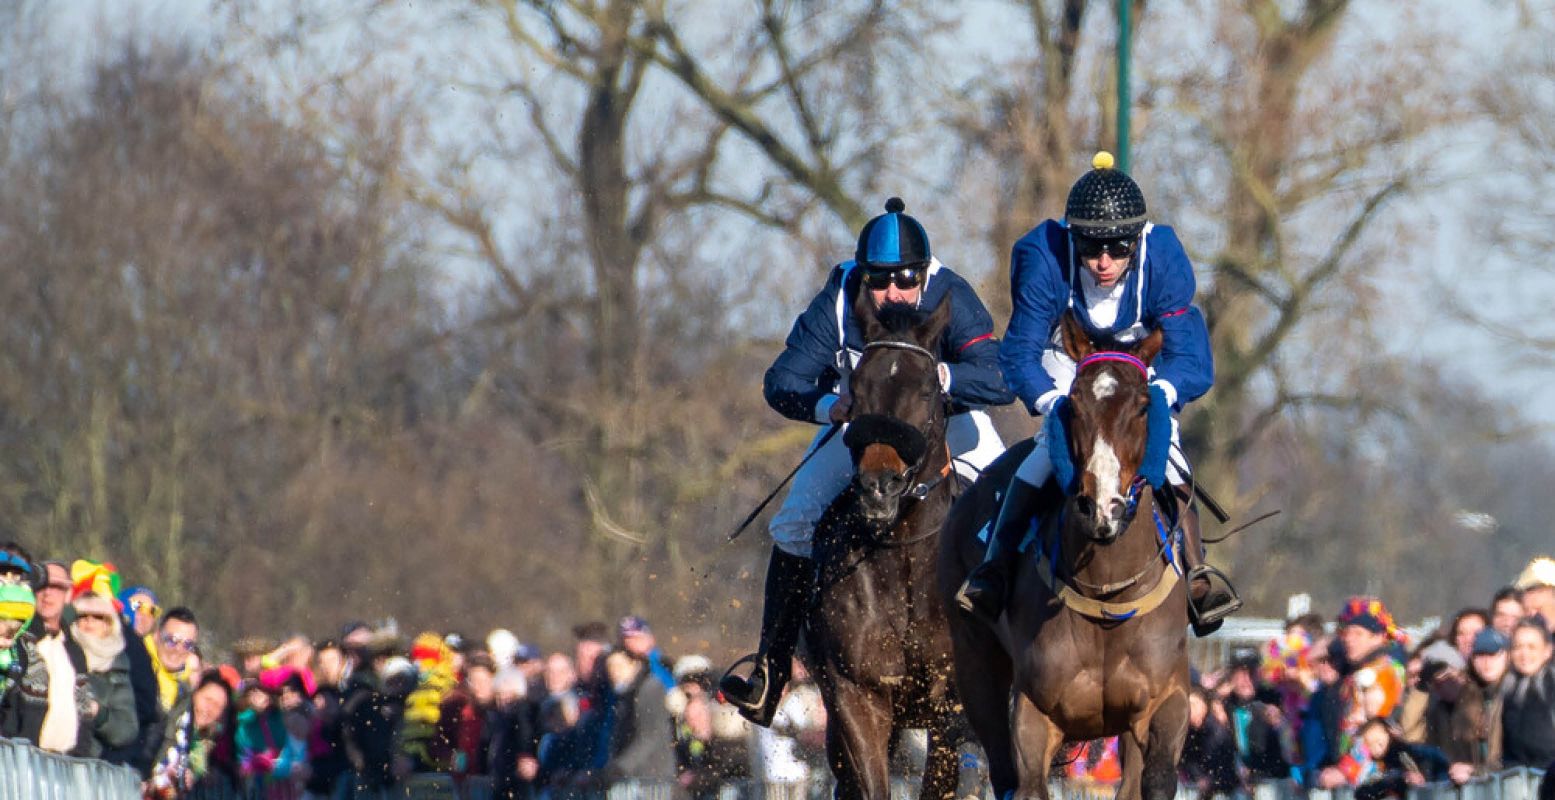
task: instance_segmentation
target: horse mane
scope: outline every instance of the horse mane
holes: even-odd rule
[[[894,336],[907,336],[917,327],[925,322],[932,313],[906,303],[890,303],[880,307],[875,313],[876,320],[887,334]]]

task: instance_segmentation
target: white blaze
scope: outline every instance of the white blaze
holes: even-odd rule
[[[1118,384],[1116,378],[1110,374],[1102,373],[1096,380],[1093,385],[1093,390],[1094,398],[1099,401],[1111,397],[1115,392]]]
[[[1119,490],[1120,482],[1121,464],[1112,446],[1102,435],[1098,434],[1086,470],[1095,476],[1097,485],[1095,501],[1103,519],[1109,518],[1114,501],[1122,502],[1122,496]]]

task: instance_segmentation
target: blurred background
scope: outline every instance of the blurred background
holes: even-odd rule
[[[726,653],[751,645],[768,540],[760,525],[731,546],[724,535],[796,462],[813,432],[765,408],[759,382],[791,323],[887,196],[901,195],[945,262],[974,281],[1003,330],[1009,245],[1043,218],[1060,216],[1068,187],[1116,137],[1116,4],[1063,0],[937,2],[640,0],[50,3],[0,0],[0,526],[45,554],[108,561],[221,632],[330,631],[349,618],[396,616],[407,630],[514,628],[556,647],[579,620],[646,614],[669,650]],[[1195,262],[1218,361],[1217,387],[1185,415],[1186,444],[1202,479],[1240,520],[1277,508],[1284,513],[1213,549],[1258,615],[1281,616],[1296,592],[1327,613],[1353,592],[1381,593],[1402,621],[1479,604],[1550,543],[1555,481],[1551,360],[1555,191],[1555,8],[1533,0],[1135,0],[1132,165],[1157,222],[1175,225]],[[1022,408],[997,415],[1008,442],[1034,430]]]

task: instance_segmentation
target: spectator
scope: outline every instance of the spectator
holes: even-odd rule
[[[646,660],[623,651],[616,651],[606,657],[606,671],[614,696],[614,722],[610,729],[610,743],[608,757],[600,777],[608,784],[626,779],[664,785],[675,782],[676,774],[673,741],[674,727],[665,703],[666,688],[653,673]]]
[[[1513,628],[1526,614],[1522,600],[1523,592],[1514,586],[1508,586],[1496,591],[1491,606],[1491,626],[1509,640]]]
[[[392,644],[379,640],[371,644],[374,656],[371,668],[359,670],[353,677],[344,702],[343,742],[352,766],[354,778],[353,796],[364,800],[384,797],[411,771],[409,760],[399,752],[400,739],[406,699],[416,684],[416,668],[407,658],[390,654]]]
[[[1506,768],[1524,766],[1542,769],[1555,762],[1555,668],[1551,664],[1552,653],[1551,634],[1538,617],[1531,617],[1519,623],[1514,629],[1510,650],[1511,675],[1503,694],[1502,722],[1503,730],[1503,763]]]
[[[496,667],[487,653],[476,651],[466,657],[463,677],[458,685],[446,695],[440,706],[435,736],[429,746],[429,752],[434,762],[442,765],[453,774],[457,783],[462,785],[467,775],[489,775],[488,754],[492,737],[497,724],[494,682]]]
[[[1314,644],[1311,662],[1317,684],[1303,712],[1300,733],[1301,750],[1303,759],[1300,778],[1306,787],[1331,789],[1345,784],[1347,778],[1336,768],[1344,752],[1341,734],[1344,712],[1341,668],[1344,656],[1343,644],[1337,639],[1325,638]]]
[[[532,683],[526,681],[523,673],[516,670],[499,670],[493,680],[493,694],[496,707],[493,719],[489,761],[495,797],[505,800],[515,800],[528,797],[539,768],[537,756],[540,733],[539,698],[541,691],[539,679]]]
[[[236,666],[244,681],[256,680],[259,674],[266,668],[265,657],[274,647],[270,640],[251,636],[237,639],[231,647]]]
[[[164,794],[181,790],[194,780],[189,761],[189,752],[194,743],[192,708],[192,692],[185,679],[190,656],[198,645],[199,627],[193,612],[185,607],[176,607],[159,617],[153,641],[149,643],[147,649],[158,685],[158,702],[155,727],[145,742],[145,757],[150,763],[150,780],[153,789]]]
[[[758,763],[764,772],[759,776],[767,784],[769,800],[807,797],[815,755],[824,750],[825,712],[818,690],[801,661],[795,659],[792,663],[792,678],[770,726],[757,729]]]
[[[1426,713],[1430,698],[1429,687],[1421,680],[1425,651],[1432,646],[1446,642],[1439,633],[1435,633],[1410,652],[1405,662],[1405,675],[1406,687],[1394,715],[1399,736],[1406,742],[1417,743],[1423,742],[1426,736]]]
[[[1238,755],[1250,778],[1256,781],[1289,778],[1289,769],[1284,742],[1289,733],[1281,707],[1269,701],[1277,699],[1272,689],[1258,682],[1257,675],[1261,660],[1255,651],[1247,650],[1234,659],[1227,677],[1229,692],[1225,702]]]
[[[1354,795],[1356,800],[1379,800],[1386,797],[1405,797],[1409,786],[1417,787],[1446,778],[1447,761],[1440,752],[1429,746],[1404,742],[1386,719],[1372,718],[1363,724],[1360,730],[1360,738],[1369,760],[1368,768],[1355,783],[1356,787]]]
[[[338,641],[325,639],[314,646],[316,690],[313,696],[313,722],[308,739],[309,775],[305,784],[305,800],[331,798],[344,791],[344,783],[349,767],[342,740],[343,680],[349,669],[349,658]]]
[[[1477,734],[1481,726],[1482,705],[1477,686],[1467,677],[1467,662],[1454,645],[1442,641],[1434,644],[1422,654],[1423,663],[1420,681],[1428,690],[1428,704],[1424,715],[1425,725],[1424,743],[1441,751],[1450,763],[1464,763],[1473,766],[1479,761]]]
[[[1540,618],[1547,632],[1555,633],[1555,559],[1547,557],[1539,557],[1532,560],[1514,582],[1514,586],[1523,592],[1522,601],[1526,616]]]
[[[36,648],[45,665],[48,676],[48,706],[39,739],[39,747],[53,752],[79,754],[94,747],[89,724],[83,725],[82,720],[94,718],[98,708],[87,685],[85,656],[63,622],[63,615],[72,587],[68,566],[62,562],[50,561],[43,564],[45,581],[36,594],[37,612],[29,628],[37,638]]]
[[[112,584],[117,584],[117,574],[102,566],[78,560],[71,570],[82,578],[76,582],[72,607],[76,615],[71,627],[72,637],[83,650],[86,666],[86,677],[95,699],[96,713],[81,719],[89,736],[80,754],[90,757],[102,757],[115,763],[125,763],[131,747],[139,738],[140,728],[131,681],[129,657],[125,653],[125,637]]]
[[[1391,615],[1379,599],[1357,595],[1347,602],[1338,619],[1340,639],[1344,646],[1346,663],[1351,667],[1343,688],[1346,709],[1343,725],[1345,733],[1355,734],[1368,718],[1392,716],[1401,699],[1405,685],[1405,668],[1392,656],[1396,631]]]
[[[644,663],[666,691],[676,685],[671,668],[658,648],[652,631],[646,620],[639,616],[628,616],[621,619],[618,625],[618,638],[622,649],[634,658]]]
[[[1480,725],[1477,735],[1479,752],[1478,761],[1486,772],[1500,769],[1502,757],[1502,699],[1505,677],[1509,670],[1509,639],[1493,627],[1480,633],[1476,638],[1471,663],[1471,676],[1479,691],[1481,704]]]
[[[582,784],[592,764],[594,748],[587,729],[581,725],[583,715],[581,697],[571,689],[548,697],[542,710],[542,733],[538,750],[538,783],[551,787],[550,798],[557,800],[585,795]]]
[[[150,588],[142,586],[134,586],[122,592],[119,597],[128,617],[135,636],[141,638],[149,637],[157,626],[162,612],[156,595]]]
[[[1217,795],[1234,796],[1245,791],[1238,767],[1236,743],[1231,733],[1210,714],[1211,698],[1205,689],[1196,685],[1189,694],[1189,722],[1180,762],[1183,783],[1197,791],[1200,800],[1208,800]]]
[[[177,607],[168,611],[159,619],[155,636],[152,640],[147,642],[147,651],[152,657],[151,661],[157,680],[159,701],[164,712],[171,711],[181,695],[189,691],[187,683],[190,658],[198,646],[199,628],[192,611],[184,607]]]
[[[0,737],[22,739],[37,745],[47,709],[48,673],[36,650],[36,638],[26,629],[35,614],[35,598],[30,583],[36,567],[19,547],[8,544],[0,552]]]
[[[257,680],[249,682],[245,695],[247,708],[238,715],[235,739],[240,770],[251,791],[268,800],[277,800],[294,796],[298,778],[305,778],[306,743],[287,725],[286,713],[279,701],[286,686],[293,681],[300,681],[295,671],[285,667],[274,667],[261,672]]]
[[[1471,657],[1474,639],[1480,630],[1490,626],[1490,614],[1484,610],[1476,608],[1467,608],[1459,611],[1448,628],[1453,646],[1465,660]]]
[[[189,754],[189,768],[196,785],[218,796],[237,792],[239,788],[239,768],[234,737],[236,729],[236,708],[232,696],[233,688],[220,669],[208,669],[201,673],[191,694],[191,719],[193,739]]]

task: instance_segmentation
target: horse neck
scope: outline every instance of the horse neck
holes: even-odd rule
[[[1090,586],[1101,586],[1121,582],[1137,576],[1139,580],[1117,595],[1115,599],[1126,600],[1150,590],[1154,582],[1149,579],[1165,568],[1164,559],[1157,557],[1160,547],[1154,516],[1154,499],[1151,492],[1147,489],[1142,491],[1137,510],[1129,525],[1117,539],[1108,544],[1098,544],[1091,541],[1073,513],[1067,513],[1062,532],[1062,551],[1059,555],[1064,571]]]

